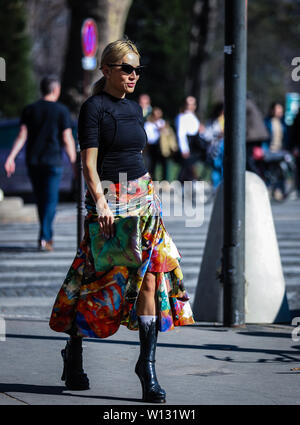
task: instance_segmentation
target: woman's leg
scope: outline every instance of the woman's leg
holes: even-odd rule
[[[140,291],[137,304],[137,310],[139,330],[140,346],[140,354],[135,368],[135,372],[141,381],[143,393],[143,401],[158,402],[158,403],[165,402],[166,396],[166,392],[160,386],[156,377],[155,364],[155,356],[158,330],[158,326],[156,300],[156,278],[154,273],[148,272],[145,275]]]
[[[67,388],[73,390],[85,390],[89,389],[89,380],[86,374],[83,369],[82,346],[82,337],[76,336],[71,333],[70,338],[67,342],[66,347],[61,352],[63,359],[64,363],[64,367],[63,372],[61,379],[64,381]]]
[[[146,272],[139,294],[137,302],[137,307],[136,311],[138,316],[145,315],[151,315],[156,316],[156,278],[154,273],[150,272]]]

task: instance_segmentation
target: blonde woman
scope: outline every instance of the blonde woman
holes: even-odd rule
[[[126,95],[133,93],[141,74],[140,55],[135,45],[130,40],[116,40],[104,49],[101,60],[101,69],[104,75],[95,86],[93,95],[84,102],[80,111],[78,123],[78,132],[85,179],[87,185],[86,204],[85,235],[54,304],[49,326],[55,331],[68,333],[71,337],[62,353],[64,361],[63,379],[68,389],[89,389],[89,381],[82,368],[82,337],[105,338],[115,333],[121,324],[132,330],[139,330],[140,344],[140,353],[135,370],[142,384],[143,401],[156,402],[166,402],[166,392],[159,385],[155,370],[155,354],[158,330],[166,331],[178,326],[194,323],[188,296],[184,287],[179,254],[163,223],[160,198],[155,194],[151,177],[144,165],[142,153],[147,141],[143,125],[142,110],[136,102],[126,99]],[[128,180],[120,177],[125,174]]]

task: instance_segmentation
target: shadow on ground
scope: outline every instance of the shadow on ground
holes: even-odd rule
[[[124,397],[117,397],[106,395],[105,396],[85,395],[78,393],[68,392],[65,386],[55,386],[33,385],[28,384],[6,383],[0,383],[0,393],[22,393],[33,394],[58,395],[89,398],[90,399],[116,400],[118,401],[141,402],[141,399],[132,398]]]
[[[171,343],[158,343],[157,345],[162,348],[169,348],[201,350],[217,352],[226,351],[233,353],[262,355],[273,356],[272,358],[263,356],[254,360],[242,360],[239,355],[235,358],[232,356],[218,357],[215,355],[206,354],[205,356],[209,359],[234,363],[287,363],[298,362],[300,361],[299,357],[300,353],[297,346],[291,348],[286,350],[282,349],[276,349],[241,347],[236,345],[224,344],[204,344],[200,345]],[[133,341],[113,340],[105,339],[85,338],[85,341],[100,344],[122,345],[139,346],[139,341]],[[11,338],[30,339],[52,340],[63,341],[68,339],[68,337],[47,336],[35,335],[5,334],[7,339]]]

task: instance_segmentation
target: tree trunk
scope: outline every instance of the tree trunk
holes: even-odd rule
[[[68,0],[67,3],[70,10],[71,20],[70,25],[68,45],[65,58],[65,65],[62,80],[62,102],[66,103],[74,114],[78,114],[81,103],[91,94],[90,89],[93,83],[101,77],[101,71],[99,71],[99,67],[102,51],[107,44],[122,37],[127,16],[132,0],[124,0],[120,1],[108,0],[87,0],[83,1],[73,0]],[[83,56],[81,45],[81,31],[82,23],[87,18],[93,18],[96,22],[98,30],[98,50],[96,54],[97,58],[97,68],[93,71],[83,71],[81,64],[81,60]]]
[[[209,81],[209,71],[207,67],[210,59],[214,41],[217,19],[217,0],[195,0],[193,14],[193,18],[190,41],[190,52],[189,69],[185,86],[187,94],[195,96],[197,100],[199,113],[203,113],[206,109],[208,101]]]

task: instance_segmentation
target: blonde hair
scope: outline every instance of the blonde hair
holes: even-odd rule
[[[140,59],[140,55],[137,48],[133,42],[128,39],[122,39],[114,41],[108,44],[103,51],[101,58],[101,64],[100,69],[104,65],[112,63],[116,63],[122,59],[125,55],[132,52],[136,54]],[[94,85],[92,91],[92,95],[99,94],[104,88],[106,80],[104,76],[98,80]]]

